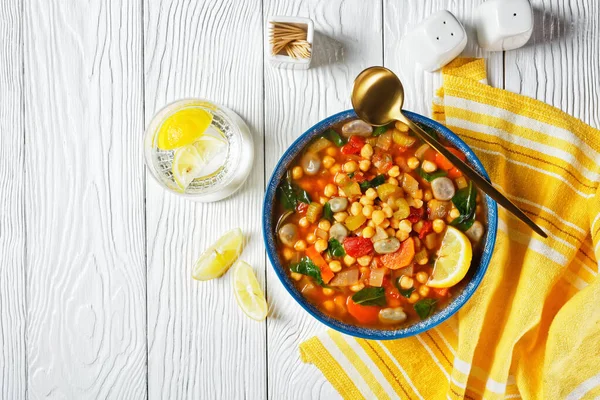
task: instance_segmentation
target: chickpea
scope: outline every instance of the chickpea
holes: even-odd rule
[[[400,121],[396,121],[395,124],[395,128],[399,131],[405,133],[409,131],[409,127],[407,125]]]
[[[422,169],[424,172],[431,173],[437,170],[438,167],[437,166],[435,163],[428,160],[424,160],[422,164]]]
[[[401,230],[397,230],[396,233],[396,238],[402,242],[409,238],[409,233]]]
[[[359,169],[364,172],[368,171],[369,170],[371,166],[371,162],[368,160],[361,160],[359,163]]]
[[[385,219],[385,215],[383,211],[379,210],[376,210],[372,212],[372,216],[371,217],[373,221],[376,225],[380,225]]]
[[[343,222],[347,219],[348,215],[348,213],[344,211],[345,212],[338,212],[333,215],[334,219],[338,222]]]
[[[333,294],[334,294],[335,291],[333,289],[329,288],[323,288],[322,291],[324,295],[329,296]]]
[[[331,183],[330,183],[326,185],[324,189],[324,195],[328,197],[332,197],[336,195],[337,193],[337,186]]]
[[[371,145],[367,143],[362,148],[360,153],[362,158],[369,159],[373,156],[373,149]]]
[[[460,215],[460,211],[457,209],[455,208],[450,211],[449,216],[453,219],[455,219],[459,217]]]
[[[338,152],[336,148],[332,146],[331,146],[326,149],[326,153],[330,156],[335,156],[337,153]]]
[[[400,281],[400,286],[401,288],[406,290],[412,288],[414,285],[414,280],[411,278],[407,276],[402,276],[401,280]]]
[[[323,219],[319,221],[318,226],[321,229],[325,231],[329,231],[331,225],[330,221]]]
[[[336,260],[329,262],[329,266],[332,272],[337,272],[341,271],[342,267],[341,262]]]
[[[384,219],[384,220],[379,226],[384,229],[387,229],[390,225],[390,223],[388,219]]]
[[[317,239],[314,245],[316,251],[317,251],[320,253],[326,250],[328,246],[328,242],[326,240],[322,239]]]
[[[433,195],[431,190],[430,189],[426,189],[423,194],[423,200],[427,202],[433,198]]]
[[[361,290],[365,287],[364,283],[358,283],[351,286],[350,285],[350,290],[354,292],[357,292]]]
[[[416,232],[419,233],[423,226],[423,221],[418,221],[418,222],[412,225],[412,229]]]
[[[363,228],[362,233],[362,237],[370,239],[371,238],[375,235],[375,229],[372,228],[372,227],[366,226],[368,227]]]
[[[368,199],[373,200],[375,200],[378,196],[376,189],[370,188],[365,192],[365,195]]]
[[[331,174],[335,176],[335,175],[341,171],[341,165],[339,164],[334,164],[329,170]]]
[[[423,205],[423,200],[419,199],[413,199],[412,203],[415,208],[421,208]]]
[[[396,233],[395,229],[390,227],[386,229],[386,233],[387,233],[389,237],[394,237]]]
[[[396,218],[391,218],[390,220],[390,224],[391,228],[395,229],[395,230],[399,229],[399,223],[400,221]]]
[[[348,266],[353,266],[356,261],[357,260],[353,257],[348,255],[345,255],[343,259],[345,265]]]
[[[407,164],[409,168],[413,170],[417,168],[419,166],[420,162],[416,157],[411,157],[407,160]]]
[[[303,275],[299,273],[293,272],[291,272],[291,277],[296,281],[298,281],[302,279]]]
[[[400,174],[400,170],[398,165],[394,166],[388,171],[388,175],[395,178],[399,176]]]
[[[322,162],[324,168],[328,169],[334,166],[334,165],[336,161],[334,158],[328,155],[324,156]]]
[[[426,272],[422,271],[421,271],[416,274],[416,279],[419,283],[424,284],[428,281],[429,277],[429,276]]]
[[[334,181],[337,185],[341,185],[348,180],[348,178],[347,174],[343,173],[339,173],[334,176]]]
[[[313,233],[308,233],[306,237],[306,241],[310,244],[314,244],[317,240],[317,238],[315,234]]]
[[[363,195],[360,199],[359,201],[363,206],[372,205],[374,204],[374,201],[370,199]]]
[[[435,219],[432,224],[433,231],[436,233],[442,233],[444,230],[446,226],[445,222],[441,219]]]
[[[371,217],[374,211],[374,207],[371,205],[365,205],[362,210],[363,215],[368,218],[372,218]]]
[[[409,303],[413,304],[417,302],[420,298],[419,294],[415,292],[413,292],[410,296],[409,300],[408,298]]]
[[[394,186],[398,186],[399,184],[398,180],[396,178],[392,177],[390,177],[389,179],[388,177],[387,183],[394,185]]]
[[[334,302],[337,306],[341,308],[345,308],[346,306],[347,297],[342,295],[339,295],[334,298]]]
[[[350,213],[355,216],[362,214],[363,206],[358,202],[353,202],[350,208]]]
[[[297,251],[305,251],[307,247],[307,245],[305,241],[300,239],[294,245],[294,249]]]
[[[306,217],[302,217],[298,222],[299,226],[304,228],[308,227],[310,223],[309,222]]]
[[[390,218],[392,217],[394,212],[390,206],[386,204],[384,204],[383,208],[382,206],[382,211],[383,211],[386,218]]]
[[[424,285],[423,285],[419,287],[418,292],[420,296],[424,297],[428,296],[430,289],[428,286]]]
[[[323,301],[323,306],[327,312],[333,312],[335,309],[335,304],[332,300],[328,300],[324,302]]]
[[[292,175],[293,179],[297,179],[295,180],[302,178],[304,174],[303,171],[302,167],[298,166],[297,166],[292,169]]]
[[[284,259],[288,260],[288,261],[292,259],[294,257],[295,253],[292,249],[288,247],[284,247],[283,251],[283,255]]]
[[[368,266],[371,262],[372,258],[372,256],[366,255],[357,258],[357,261],[360,266],[364,266],[364,267]]]
[[[404,219],[399,222],[399,227],[397,228],[401,231],[403,231],[409,233],[412,231],[412,224],[408,219]]]
[[[344,172],[349,173],[355,172],[358,168],[358,164],[354,161],[349,161],[345,163],[343,167]]]
[[[319,202],[322,206],[323,205],[329,201],[329,198],[328,197],[320,196],[319,198]]]

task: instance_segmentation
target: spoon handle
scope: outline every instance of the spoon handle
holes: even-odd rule
[[[420,138],[434,149],[445,157],[459,170],[470,179],[484,192],[517,218],[524,222],[542,237],[547,238],[547,234],[513,203],[500,192],[496,189],[481,175],[471,167],[445,148],[444,146],[403,114],[399,114],[397,119],[409,126],[411,130],[417,134]]]

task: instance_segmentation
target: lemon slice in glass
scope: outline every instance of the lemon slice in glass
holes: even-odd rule
[[[240,228],[236,228],[224,234],[210,247],[200,256],[195,265],[192,274],[193,279],[204,281],[216,278],[222,276],[239,256],[242,250],[244,238]]]
[[[444,288],[454,286],[462,280],[468,271],[472,260],[472,247],[470,241],[461,231],[449,225],[443,238],[434,267],[432,277],[426,285],[437,288]]]
[[[174,156],[172,167],[173,178],[181,191],[185,191],[185,190],[193,180],[201,175],[202,169],[206,163],[205,161],[198,152],[195,146],[191,145],[187,145],[176,150]]]
[[[222,153],[226,150],[227,146],[227,142],[225,139],[207,135],[202,137],[193,143],[194,146],[202,158],[207,162],[208,162],[214,157]]]
[[[191,144],[201,137],[210,125],[213,118],[212,114],[201,108],[193,107],[180,110],[167,117],[160,127],[157,137],[157,147],[163,150],[173,150],[177,148]]]
[[[255,320],[260,321],[264,320],[267,316],[268,308],[265,298],[264,292],[263,292],[251,266],[243,261],[238,261],[234,267],[233,274],[234,293],[238,304],[244,313],[249,317]]]

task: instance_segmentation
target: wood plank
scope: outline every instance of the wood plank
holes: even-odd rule
[[[22,9],[20,0],[8,0],[0,3],[0,92],[2,96],[0,103],[0,196],[3,208],[0,214],[0,257],[2,264],[0,271],[0,399],[24,399],[26,390],[26,301],[25,270],[25,224],[24,201],[25,181],[24,160],[23,83],[23,62]]]
[[[468,0],[462,1],[442,0],[406,1],[384,0],[384,27],[385,65],[399,75],[403,83],[405,91],[405,108],[427,116],[431,116],[431,107],[434,91],[442,85],[441,72],[430,73],[425,71],[414,62],[410,55],[401,53],[401,40],[403,36],[422,21],[437,11],[445,9],[453,13],[465,28],[468,38],[467,46],[461,55],[469,57],[485,57],[488,71],[488,82],[494,87],[503,87],[503,75],[502,52],[492,53],[481,50],[477,44],[473,21],[474,9],[485,0]]]
[[[97,1],[27,0],[24,5],[24,52],[26,136],[25,166],[26,172],[28,338],[28,398],[146,398],[146,366],[143,166],[141,139],[142,129],[142,32],[140,3],[128,1]]]
[[[210,282],[198,282],[191,279],[192,265],[201,252],[227,230],[240,226],[249,239],[242,258],[253,266],[264,285],[265,255],[260,232],[262,199],[264,190],[263,143],[262,11],[260,1],[211,0],[199,2],[144,0],[145,36],[146,124],[154,113],[169,102],[186,97],[202,97],[227,106],[244,118],[253,132],[256,154],[253,171],[245,185],[231,198],[212,204],[195,203],[166,192],[147,174],[147,198],[149,393],[152,398],[234,399],[241,398],[261,399],[266,397],[266,323],[258,323],[246,317],[237,306],[232,290],[231,273]]]
[[[313,0],[264,0],[265,22],[268,16],[275,15],[307,16],[315,22],[315,37],[313,66],[307,71],[292,71],[273,68],[265,63],[265,128],[266,144],[265,149],[267,180],[283,151],[303,132],[323,118],[351,107],[350,94],[354,78],[363,69],[369,66],[382,64],[382,36],[381,3],[358,0],[344,1],[339,0],[325,2]],[[303,341],[323,331],[327,328],[307,314],[289,295],[279,281],[271,266],[268,267],[268,297],[274,311],[268,322],[269,398],[276,399],[340,398],[338,394],[314,366],[302,364],[299,358],[298,345]]]
[[[530,41],[525,47],[506,52],[506,89],[532,97],[553,105],[595,127],[600,127],[600,54],[600,3],[595,0],[533,0],[534,14],[534,32]]]

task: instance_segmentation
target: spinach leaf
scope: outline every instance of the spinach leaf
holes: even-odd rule
[[[364,181],[359,184],[361,189],[363,192],[370,188],[373,188],[381,185],[386,182],[385,181],[385,175],[382,174],[377,176],[369,181]]]
[[[352,173],[348,173],[348,177],[351,179],[353,179],[355,175],[355,172],[350,172]]]
[[[385,292],[385,288],[381,287],[366,287],[353,295],[352,299],[354,303],[367,306],[368,305],[386,306]]]
[[[324,137],[328,138],[331,141],[338,147],[340,147],[346,144],[348,140],[344,138],[339,135],[336,131],[332,129],[328,129],[325,134]]]
[[[395,285],[399,291],[402,296],[406,298],[410,298],[411,294],[417,289],[414,286],[408,289],[403,289],[400,285],[400,281],[402,277],[402,275],[395,280]]]
[[[376,137],[381,135],[387,131],[390,127],[390,125],[385,125],[377,127],[373,130],[372,137]]]
[[[428,172],[423,171],[421,167],[420,166],[417,170],[418,173],[421,178],[428,182],[432,182],[434,179],[447,176],[447,172],[443,170],[438,170],[431,173],[426,173]]]
[[[417,313],[421,319],[424,319],[431,315],[435,309],[436,303],[439,301],[436,299],[427,298],[418,301],[414,304],[414,308]]]
[[[318,285],[324,286],[324,281],[322,280],[321,271],[308,257],[304,257],[297,263],[291,265],[289,269],[293,272],[308,276],[313,278]]]
[[[291,182],[288,176],[281,184],[278,189],[280,196],[280,201],[283,206],[286,210],[294,210],[300,201],[310,205],[311,199],[308,193],[297,185]]]
[[[460,212],[460,216],[452,221],[451,225],[454,226],[463,231],[468,230],[473,224],[475,220],[475,215],[477,191],[471,180],[467,187],[458,190],[452,199],[452,201],[455,206]]]
[[[333,213],[331,209],[331,206],[329,202],[326,202],[323,207],[323,218],[331,222],[333,221]]]
[[[346,255],[346,254],[345,250],[343,246],[337,239],[333,238],[331,238],[328,243],[328,252],[331,257],[342,257]]]

